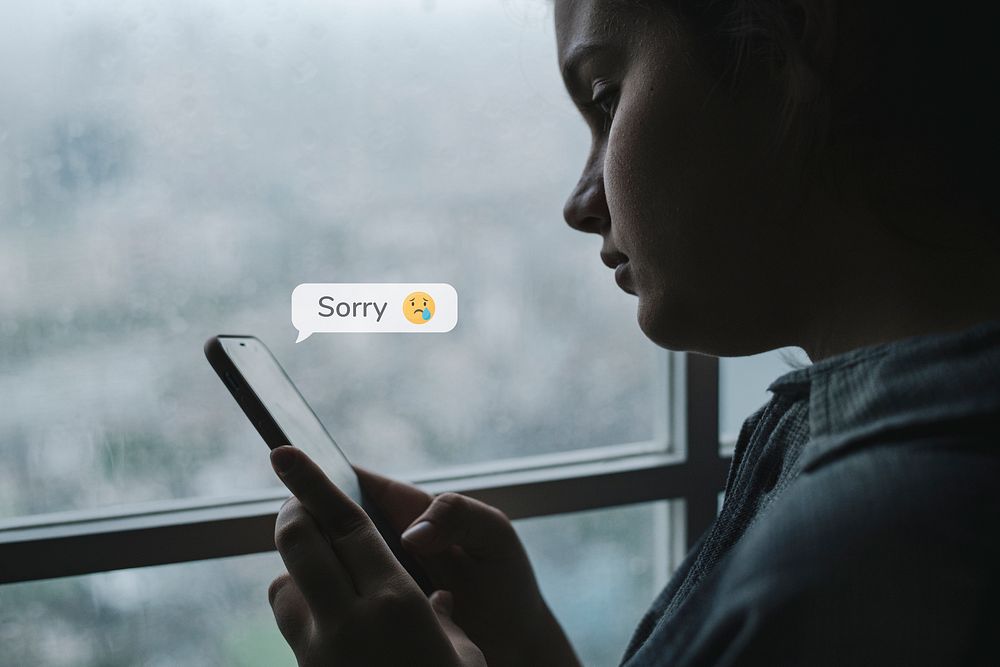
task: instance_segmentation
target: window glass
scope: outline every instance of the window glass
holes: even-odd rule
[[[382,0],[378,2],[184,0],[94,1],[0,2],[0,399],[0,517],[164,498],[227,494],[275,484],[264,446],[202,356],[202,343],[214,333],[255,334],[270,346],[349,457],[362,464],[393,472],[651,439],[661,351],[644,338],[635,321],[635,298],[621,292],[599,259],[600,239],[569,229],[561,208],[583,165],[590,136],[559,81],[550,3],[545,0]],[[300,282],[412,282],[450,282],[459,293],[459,324],[450,334],[318,334],[296,346],[289,295]]]
[[[730,449],[735,443],[744,420],[771,399],[771,395],[766,388],[777,377],[792,370],[798,365],[810,364],[808,357],[801,348],[789,347],[745,357],[720,358],[719,371],[719,423],[720,439],[723,449]]]
[[[670,538],[675,532],[669,524],[668,501],[524,520],[516,523],[531,559],[545,598],[563,626],[583,663],[597,667],[618,664],[635,627],[671,574],[675,565],[668,555],[675,551]]]
[[[87,667],[130,667],[134,665],[225,665],[233,667],[294,667],[295,659],[278,630],[266,598],[268,583],[284,569],[278,553],[263,554],[0,586],[0,664]],[[636,624],[669,573],[654,538],[672,532],[654,529],[654,521],[665,516],[662,503],[656,503],[527,520],[514,523],[530,554],[542,591],[586,665],[616,665]]]

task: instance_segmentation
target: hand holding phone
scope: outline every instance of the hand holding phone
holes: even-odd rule
[[[280,508],[275,525],[275,543],[288,571],[273,581],[268,592],[275,619],[301,665],[339,664],[377,666],[420,665],[439,667],[486,667],[484,655],[452,618],[451,596],[447,591],[435,591],[428,600],[392,554],[365,512],[327,477],[323,471],[298,448],[282,445],[271,452],[272,466],[294,496]]]
[[[571,645],[543,599],[525,551],[508,518],[497,509],[466,496],[450,493],[433,496],[414,486],[351,465],[267,348],[253,336],[218,336],[205,344],[207,358],[272,450],[290,442],[308,456],[299,457],[323,473],[314,475],[317,484],[336,500],[313,500],[317,516],[327,509],[349,512],[358,506],[365,510],[390,550],[427,596],[434,591],[427,571],[447,594],[434,593],[430,602],[456,651],[474,657],[480,648],[492,665],[546,664],[555,667],[580,665]],[[301,510],[311,496],[286,475],[283,480],[296,497],[282,507],[282,513]],[[292,589],[283,603],[274,589],[276,615],[307,605],[297,604]],[[455,599],[455,622],[476,639],[474,647],[457,627],[450,630],[450,600]],[[405,530],[408,551],[403,551],[399,535]],[[302,622],[286,621],[286,628],[302,627]],[[428,523],[435,527],[431,531],[417,526]],[[425,567],[418,565],[411,553],[420,558]],[[282,588],[281,577],[271,586]],[[378,664],[370,661],[351,664]]]
[[[435,590],[430,579],[414,558],[402,549],[398,532],[391,527],[377,506],[367,497],[350,463],[268,348],[254,336],[221,335],[210,338],[204,346],[205,356],[270,449],[289,444],[303,451],[338,489],[366,512],[392,553],[427,596]]]

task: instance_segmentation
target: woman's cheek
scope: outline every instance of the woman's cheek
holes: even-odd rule
[[[634,245],[634,229],[637,181],[629,156],[632,150],[627,134],[622,131],[622,122],[615,120],[608,135],[604,159],[604,173],[605,193],[612,224],[612,233],[616,246],[630,258],[636,249]]]
[[[637,123],[626,114],[618,116],[610,131],[605,156],[605,191],[612,222],[612,235],[617,247],[631,259],[635,271],[648,270],[648,255],[656,246],[657,205],[655,200],[658,192],[662,192],[664,188],[655,186],[659,175],[656,161],[650,159],[649,148],[641,130],[641,123]]]

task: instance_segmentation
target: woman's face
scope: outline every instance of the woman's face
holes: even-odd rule
[[[573,228],[603,236],[602,259],[616,270],[622,288],[638,297],[638,324],[645,334],[661,347],[725,356],[749,354],[793,343],[793,332],[804,323],[798,304],[804,303],[803,258],[808,242],[794,212],[801,188],[785,154],[770,160],[765,155],[779,107],[780,88],[764,76],[749,71],[742,92],[733,96],[697,68],[698,55],[679,26],[664,10],[627,9],[627,3],[592,0],[556,0],[555,15],[559,63],[568,90],[592,130],[591,148],[580,179],[565,204],[564,217]]]

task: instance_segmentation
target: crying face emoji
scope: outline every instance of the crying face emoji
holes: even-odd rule
[[[413,292],[405,298],[402,309],[404,315],[409,322],[416,324],[424,324],[430,320],[433,316],[435,311],[435,306],[434,301],[430,295],[424,292]]]

